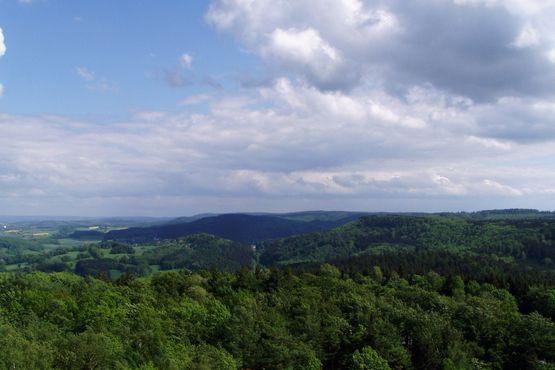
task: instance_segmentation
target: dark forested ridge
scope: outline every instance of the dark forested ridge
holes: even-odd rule
[[[174,239],[200,233],[207,233],[238,242],[249,243],[254,243],[264,240],[280,238],[288,236],[329,229],[346,223],[360,216],[346,215],[340,219],[322,220],[312,218],[308,219],[297,219],[292,216],[284,217],[261,215],[230,214],[206,217],[192,221],[177,223],[175,221],[168,224],[139,228],[131,228],[123,230],[116,230],[108,232],[105,236],[105,240],[120,240],[130,242],[145,242],[163,239]]]
[[[75,247],[42,250],[37,241],[6,237],[0,238],[0,268],[19,271],[0,273],[0,369],[346,369],[555,369],[555,221],[551,213],[528,210],[509,210],[474,213],[395,215],[391,214],[347,215],[357,220],[343,225],[346,215],[309,212],[273,217],[262,215],[244,215],[213,224],[209,216],[187,223],[205,225],[249,243],[203,234],[141,243],[118,240],[85,243]],[[271,240],[266,236],[292,229],[298,224],[319,224],[341,222],[338,228]],[[264,241],[250,244],[257,235],[264,235]]]

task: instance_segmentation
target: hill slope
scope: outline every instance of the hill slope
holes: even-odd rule
[[[275,216],[235,214],[227,214],[203,218],[192,222],[168,224],[143,228],[131,228],[124,230],[116,230],[108,232],[104,240],[118,240],[137,243],[163,239],[176,239],[186,236],[201,233],[206,233],[238,242],[249,243],[255,243],[266,240],[274,239],[333,228],[351,221],[354,216],[350,216],[332,221],[323,221],[317,220],[307,221],[293,220]]]
[[[544,219],[482,221],[448,217],[432,216],[417,217],[413,216],[380,215],[364,217],[356,221],[333,230],[266,242],[261,249],[260,262],[266,265],[278,264],[283,265],[298,263],[323,262],[364,254],[376,254],[387,252],[435,250],[440,249],[452,251],[470,251],[481,254],[491,254],[513,258],[530,259],[540,262],[546,259],[555,260],[555,220]]]
[[[94,252],[95,258],[90,258],[85,254],[84,258],[77,261],[75,268],[75,272],[80,275],[103,275],[110,276],[112,271],[120,271],[114,275],[126,272],[130,272],[137,275],[144,275],[149,273],[151,267],[156,266],[160,269],[164,270],[185,268],[189,270],[214,269],[221,271],[233,271],[243,267],[251,267],[253,263],[253,251],[250,246],[205,234],[198,234],[175,241],[160,242],[153,246],[134,247],[130,245],[117,242],[105,242],[100,244]],[[56,264],[54,259],[50,262],[37,267],[44,271],[49,271],[48,268]]]

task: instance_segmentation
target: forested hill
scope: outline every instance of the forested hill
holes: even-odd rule
[[[443,213],[439,213],[436,215],[455,217],[476,220],[508,220],[537,219],[555,219],[555,212],[547,211],[542,211],[534,209],[498,209],[496,210],[486,210],[474,212]]]
[[[330,231],[309,234],[267,242],[263,244],[260,262],[266,265],[282,265],[328,261],[361,255],[407,252],[417,252],[439,250],[454,252],[503,256],[512,259],[531,260],[541,264],[551,264],[555,259],[555,220],[547,219],[528,219],[485,221],[461,218],[462,217],[377,215],[364,217],[358,220]]]
[[[312,217],[307,220],[295,219],[293,215],[284,217],[261,215],[226,214],[217,216],[203,218],[190,222],[177,223],[173,222],[168,224],[156,226],[140,228],[135,227],[123,230],[116,230],[108,232],[105,236],[105,240],[116,240],[137,243],[163,239],[176,239],[194,234],[203,233],[210,234],[234,241],[246,243],[255,243],[265,240],[274,239],[329,229],[346,223],[361,216],[348,214],[344,217],[338,219],[320,220]]]

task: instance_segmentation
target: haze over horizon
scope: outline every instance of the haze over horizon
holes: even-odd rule
[[[555,209],[555,2],[547,0],[439,0],[435,1],[325,0],[270,0],[144,1],[139,4],[133,0],[81,2],[65,0],[0,0],[0,215],[105,216],[184,216],[207,212],[282,212],[314,209],[407,212],[468,211],[508,208]]]

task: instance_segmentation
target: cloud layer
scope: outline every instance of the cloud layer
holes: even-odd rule
[[[342,208],[404,210],[430,210],[526,204],[546,201],[555,191],[555,177],[550,159],[555,153],[551,142],[535,141],[531,144],[481,136],[481,125],[472,118],[487,113],[487,108],[464,108],[434,90],[411,91],[411,103],[377,93],[353,96],[338,92],[323,92],[313,87],[299,86],[284,78],[272,85],[244,95],[219,96],[205,114],[150,112],[137,113],[132,120],[109,125],[69,120],[62,117],[21,117],[4,115],[0,117],[0,145],[3,161],[0,165],[0,200],[8,210],[16,207],[37,213],[55,207],[80,213],[153,214],[264,209]],[[271,108],[259,106],[261,101],[271,102]]]

